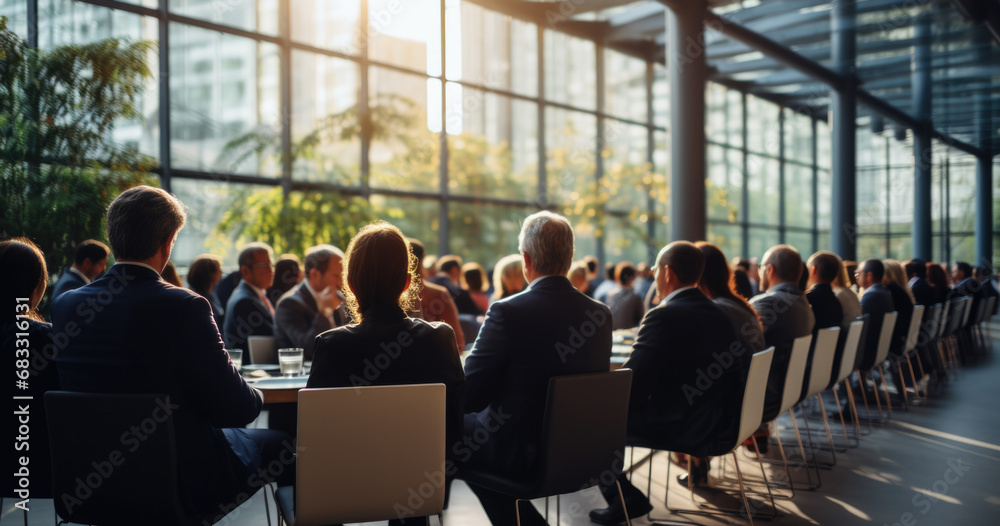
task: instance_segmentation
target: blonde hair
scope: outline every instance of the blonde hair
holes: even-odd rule
[[[884,285],[891,282],[896,284],[906,292],[909,298],[911,303],[915,303],[914,297],[908,285],[908,281],[902,264],[898,260],[892,259],[884,259],[883,264],[885,271],[883,279]]]
[[[511,254],[500,259],[495,266],[493,275],[494,289],[494,298],[501,299],[509,295],[513,292],[507,289],[507,282],[512,275],[523,272],[523,258],[518,254]]]

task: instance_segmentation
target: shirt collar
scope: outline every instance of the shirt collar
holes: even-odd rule
[[[684,291],[697,288],[696,286],[688,286],[682,287],[677,289],[671,293],[662,301],[661,300],[661,305],[669,302],[680,293]]]
[[[84,273],[73,266],[71,266],[67,269],[71,272],[72,272],[84,280],[85,284],[89,284],[92,280],[87,277]]]
[[[157,271],[153,267],[145,263],[139,262],[122,262],[120,261],[115,264],[128,265],[133,265],[143,267],[151,270],[158,275],[161,273]]]
[[[557,277],[561,277],[560,276],[552,275],[548,275],[546,276],[542,276],[538,277],[529,284],[528,289],[532,288],[536,285],[538,284],[545,279]]]
[[[265,297],[266,297],[266,294],[264,290],[246,281],[243,281],[245,284],[258,294],[258,296]]]

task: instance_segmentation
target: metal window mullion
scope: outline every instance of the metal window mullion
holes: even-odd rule
[[[811,194],[812,206],[812,253],[819,251],[819,235],[818,190],[819,180],[818,157],[817,124],[817,120],[814,116],[810,116],[810,127],[811,135],[810,146],[811,152],[812,190]]]
[[[362,0],[359,4],[359,15],[357,29],[359,35],[364,35],[359,39],[359,96],[356,102],[359,116],[361,134],[360,147],[361,151],[360,164],[360,183],[362,190],[362,194],[366,199],[370,199],[371,191],[370,179],[371,175],[370,157],[371,139],[371,132],[372,127],[369,94],[369,83],[370,66],[368,58],[369,50],[368,42],[369,38],[368,27],[368,0]]]
[[[291,98],[292,84],[290,34],[290,4],[286,2],[279,2],[279,30],[280,42],[279,46],[280,62],[279,66],[280,70],[281,127],[282,171],[282,184],[284,197],[287,199],[291,191],[293,161],[292,156],[292,139],[291,134],[293,114]]]
[[[170,45],[168,11],[168,0],[159,0],[158,33],[159,89],[158,98],[159,110],[158,114],[160,154],[159,174],[161,187],[169,193],[172,189],[171,136],[172,135],[170,118],[172,112],[170,86]],[[34,3],[38,0],[29,0]]]
[[[605,93],[604,86],[605,82],[604,59],[603,46],[595,44],[596,98],[597,113],[596,118],[596,142],[594,183],[596,195],[599,197],[601,193],[601,181],[604,176],[603,150],[606,145],[603,114],[605,103]],[[606,264],[604,241],[607,227],[606,206],[602,204],[598,214],[599,220],[604,221],[604,225],[596,230],[595,241],[595,250],[597,259]]]
[[[786,199],[787,195],[786,188],[785,149],[784,145],[785,123],[785,113],[784,108],[779,106],[778,111],[779,140],[778,151],[779,173],[779,233],[779,243],[786,243],[786,232],[785,228],[786,222]]]
[[[548,198],[547,178],[546,125],[545,111],[546,113],[544,67],[544,28],[540,25],[536,25],[537,59],[536,69],[537,83],[537,96],[534,100],[537,105],[537,138],[538,142],[537,177],[537,205],[539,209],[546,208],[551,204]]]
[[[448,171],[447,126],[446,67],[446,11],[445,0],[439,0],[440,18],[440,49],[441,71],[440,87],[441,91],[441,128],[439,138],[440,147],[439,156],[439,189],[440,193],[439,210],[439,244],[438,255],[450,254],[450,231],[448,193]]]
[[[654,161],[655,146],[654,107],[654,91],[655,73],[653,63],[647,60],[646,65],[645,85],[646,97],[647,162],[651,173],[655,170]],[[656,202],[652,195],[651,185],[646,185],[647,211],[646,233],[647,237],[647,264],[653,265],[656,252],[656,224],[658,220],[656,210]]]
[[[747,105],[747,93],[741,90],[741,143],[742,165],[741,169],[742,175],[742,185],[741,205],[743,209],[742,217],[741,231],[742,237],[741,241],[744,257],[754,257],[749,252],[749,192],[748,188],[749,182],[748,146],[747,123],[748,116]]]

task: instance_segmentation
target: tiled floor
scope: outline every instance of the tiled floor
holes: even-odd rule
[[[905,411],[894,411],[891,423],[874,426],[872,434],[862,437],[860,446],[837,456],[838,464],[831,470],[821,470],[822,486],[814,491],[798,490],[793,500],[778,501],[779,517],[771,522],[777,525],[840,524],[870,524],[874,526],[951,525],[1000,525],[1000,360],[992,357],[979,364],[962,368],[943,397]],[[444,523],[452,525],[485,525],[489,523],[474,495],[463,482],[454,483],[450,508],[444,512]],[[746,524],[742,519],[668,515],[664,507],[667,456],[662,453],[654,457],[653,493],[657,516],[707,525]],[[561,524],[589,525],[588,510],[605,505],[598,491],[591,489],[561,498]],[[260,493],[228,516],[221,524],[242,525],[266,524],[262,497]],[[53,522],[52,501],[31,501],[30,525],[49,525]],[[671,506],[692,508],[689,493],[675,482],[669,485]],[[0,525],[22,524],[22,512],[14,513],[12,500],[4,499]],[[758,464],[740,450],[740,466],[745,476],[760,479]],[[707,498],[725,505],[738,505],[738,501],[721,493],[699,492],[699,498]],[[635,485],[645,490],[648,476],[648,464],[633,473]],[[994,357],[1000,348],[1000,325],[994,325]],[[801,469],[793,473],[793,480],[805,480],[805,472]],[[821,424],[811,427],[823,435],[816,440],[827,441]],[[556,525],[554,499],[551,506],[550,524]],[[640,526],[650,524],[644,517],[632,523]],[[832,430],[844,437],[838,420]],[[768,456],[776,456],[777,448],[772,445]],[[776,473],[780,468],[768,466],[768,473]],[[720,459],[714,460],[713,468],[722,467]],[[635,450],[636,459],[646,452]],[[778,422],[787,425],[787,417]],[[731,462],[727,473],[733,473]],[[672,475],[680,472],[674,466]]]

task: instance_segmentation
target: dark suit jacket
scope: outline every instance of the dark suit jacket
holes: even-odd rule
[[[11,316],[0,323],[0,351],[6,359],[0,364],[0,369],[8,386],[5,400],[12,413],[27,405],[29,413],[30,433],[26,443],[28,449],[18,449],[26,446],[12,446],[2,465],[11,475],[21,468],[19,459],[22,455],[30,457],[29,466],[32,498],[52,498],[50,443],[46,423],[46,412],[43,396],[45,392],[60,389],[56,366],[51,360],[54,349],[51,335],[52,329],[49,323],[25,319],[14,319],[13,298],[9,298],[11,307],[6,314]],[[8,413],[0,427],[0,431],[13,443],[18,435],[19,416]],[[16,479],[10,478],[0,488],[0,497],[15,497]],[[23,370],[28,370],[27,389],[20,389],[15,381],[21,378],[14,375]],[[27,359],[27,369],[16,367],[15,360]],[[13,400],[13,396],[31,396],[33,400]]]
[[[522,474],[533,466],[537,456],[536,445],[540,437],[542,419],[547,397],[549,379],[555,376],[609,371],[610,365],[612,318],[608,307],[582,294],[563,275],[538,278],[525,291],[492,303],[465,366],[467,385],[465,410],[472,413],[479,424],[485,427],[498,420],[503,423],[489,437],[488,447],[475,460],[499,470]],[[458,460],[472,458],[471,452],[462,452]]]
[[[454,334],[450,326],[441,322],[429,322],[407,316],[400,308],[392,306],[371,308],[363,313],[361,323],[343,326],[321,334],[316,340],[314,357],[307,387],[352,387],[374,385],[400,385],[434,383],[443,383],[446,387],[446,415],[448,442],[446,452],[451,458],[455,444],[461,439],[463,411],[462,404],[465,381]]]
[[[631,353],[624,367],[633,369],[633,376],[629,408],[629,434],[637,444],[647,443],[665,449],[696,454],[709,443],[728,440],[730,448],[736,434],[746,372],[752,352],[739,337],[726,313],[696,288],[683,291],[648,312],[643,320]]]
[[[783,283],[769,287],[767,291],[752,298],[750,303],[756,309],[761,320],[766,345],[775,347],[769,374],[764,410],[764,420],[769,421],[777,416],[782,400],[786,375],[793,343],[796,338],[811,334],[815,325],[815,317],[807,299],[797,284]]]
[[[815,318],[815,331],[821,328],[836,327],[840,327],[843,321],[843,310],[842,305],[829,284],[815,284],[806,294],[807,299],[813,310]]]
[[[454,284],[447,276],[439,275],[429,280],[430,282],[446,288],[450,294],[460,314],[482,315],[483,311],[479,307],[472,298],[468,291]]]
[[[866,290],[864,294],[860,299],[863,314],[869,315],[869,320],[865,331],[864,348],[860,350],[858,354],[857,367],[866,371],[875,365],[874,362],[876,358],[882,326],[883,318],[886,313],[894,311],[895,307],[891,293],[884,285],[877,283]]]
[[[936,296],[933,288],[927,280],[920,278],[913,278],[910,282],[911,291],[917,304],[925,306],[930,306],[936,303]]]
[[[898,314],[895,328],[893,332],[893,337],[890,347],[890,352],[896,355],[900,355],[904,349],[914,309],[914,305],[909,296],[900,286],[894,283],[890,283],[887,287],[892,297],[893,303],[893,308]]]
[[[228,301],[236,288],[241,282],[241,274],[239,269],[238,269],[222,277],[213,292],[216,296],[222,306],[228,305]]]
[[[248,336],[273,336],[274,321],[270,311],[255,291],[246,282],[241,282],[227,302],[223,334],[227,349],[243,349],[245,353],[244,358],[249,358],[249,350],[247,344]],[[250,363],[247,359],[243,363]]]
[[[62,274],[53,288],[51,296],[52,300],[57,298],[66,292],[83,286],[87,284],[81,277],[74,272],[70,271],[70,267],[67,267]]]
[[[105,276],[88,286],[67,293],[55,301],[53,307],[53,334],[76,334],[55,356],[62,389],[74,391],[109,393],[167,393],[173,408],[181,490],[187,504],[195,510],[210,511],[245,487],[249,471],[234,453],[220,428],[245,426],[257,417],[262,407],[262,393],[248,386],[230,362],[207,301],[189,290],[167,284],[152,270],[137,265],[115,264]]]
[[[284,294],[275,307],[275,321],[274,332],[276,348],[303,348],[305,360],[312,360],[315,342],[318,335],[337,326],[343,325],[345,320],[343,304],[335,310],[333,314],[336,325],[332,325],[323,313],[319,312],[314,298],[303,282]]]

